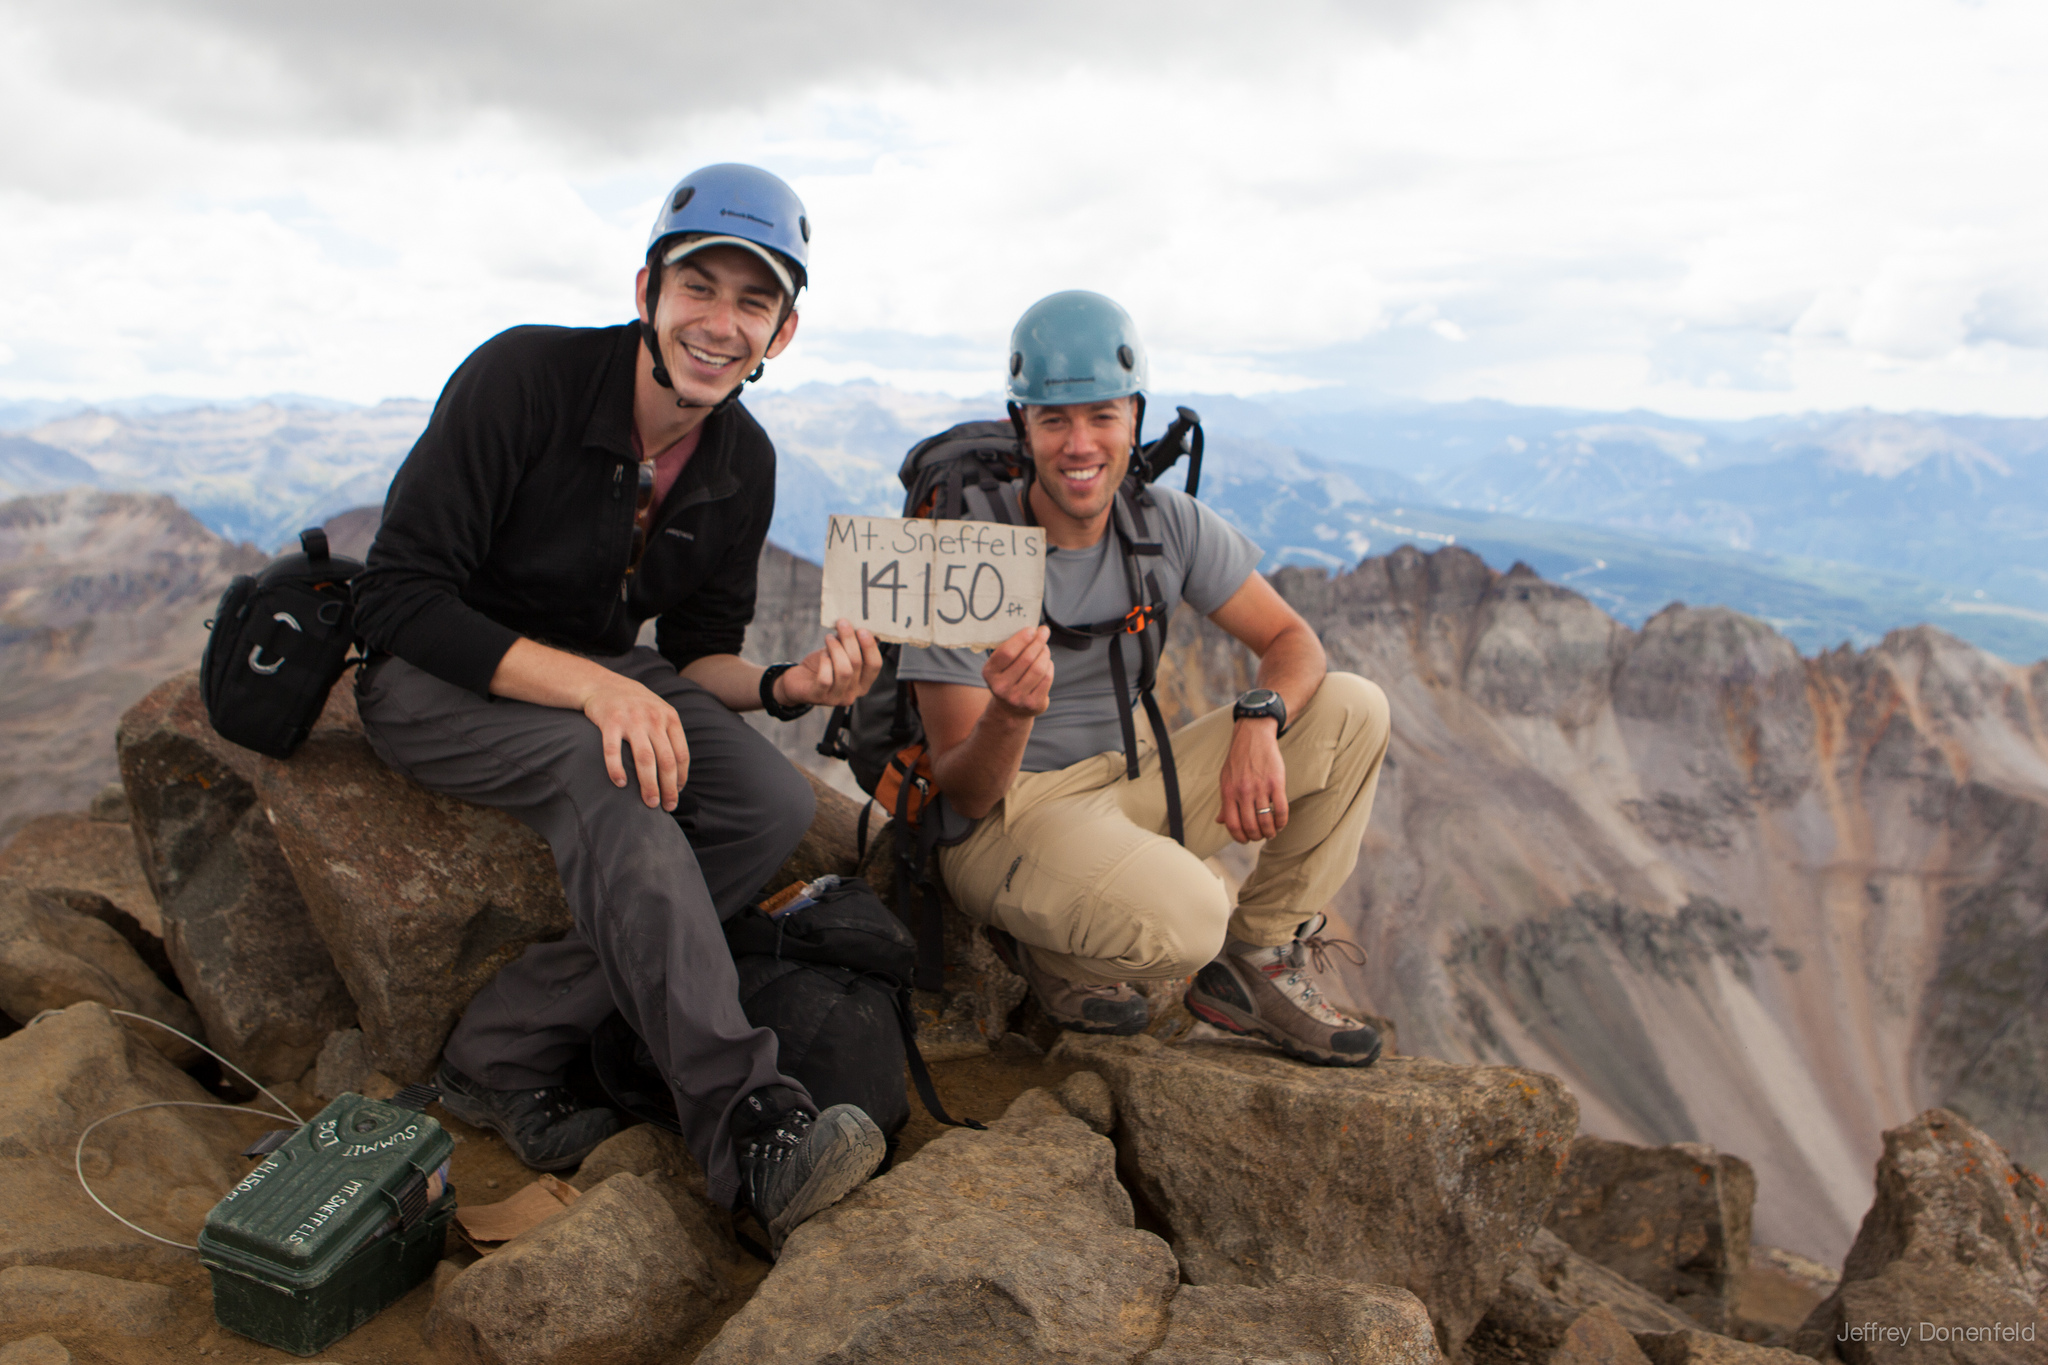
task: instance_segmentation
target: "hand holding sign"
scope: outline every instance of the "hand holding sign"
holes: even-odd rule
[[[1046,542],[1043,529],[973,521],[837,516],[830,517],[826,546],[820,621],[828,625],[844,619],[884,640],[922,646],[990,648],[1041,620]]]
[[[850,622],[840,618],[821,646],[787,669],[776,680],[777,700],[783,703],[836,706],[848,704],[866,694],[881,671],[882,659],[873,633],[859,631]]]

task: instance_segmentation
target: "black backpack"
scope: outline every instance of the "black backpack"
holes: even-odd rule
[[[864,857],[871,814],[878,804],[897,823],[895,884],[899,911],[908,921],[913,887],[921,900],[915,985],[920,990],[942,989],[941,903],[928,869],[933,850],[965,840],[974,823],[952,811],[936,788],[912,687],[895,676],[902,646],[882,644],[883,670],[865,696],[832,712],[817,752],[847,761],[859,785],[874,798],[861,809],[857,830],[857,850]],[[1055,646],[1078,649],[1109,636],[1113,682],[1122,696],[1130,693],[1121,636],[1137,635],[1139,654],[1138,691],[1160,751],[1172,837],[1185,843],[1178,784],[1165,724],[1153,693],[1166,624],[1156,579],[1142,562],[1161,553],[1146,516],[1153,504],[1147,487],[1184,456],[1190,458],[1185,490],[1192,497],[1198,492],[1204,441],[1199,415],[1184,405],[1161,437],[1140,447],[1117,497],[1112,518],[1134,605],[1124,618],[1071,626],[1046,618]],[[962,422],[911,447],[898,473],[906,492],[902,516],[1011,521],[999,487],[1031,474],[1015,421]],[[1129,778],[1139,775],[1136,732],[1128,710],[1119,711]]]
[[[773,914],[752,906],[725,922],[725,934],[738,973],[740,1002],[749,1022],[777,1033],[779,1070],[803,1085],[821,1109],[843,1102],[859,1105],[893,1142],[910,1115],[903,1084],[906,1064],[928,1111],[944,1125],[981,1127],[970,1120],[957,1125],[941,1104],[916,1043],[909,985],[917,950],[913,938],[864,880],[837,876],[821,878]],[[615,1012],[592,1040],[592,1065],[598,1079],[619,1109],[678,1133],[680,1128],[669,1090],[653,1066],[650,1052]]]
[[[359,560],[331,555],[325,530],[310,527],[299,534],[303,551],[279,557],[256,575],[236,575],[220,599],[201,660],[201,697],[211,725],[224,739],[275,758],[287,758],[306,740],[340,674],[355,661],[348,656],[355,639],[349,582],[364,569]]]

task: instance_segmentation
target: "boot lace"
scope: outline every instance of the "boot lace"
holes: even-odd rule
[[[532,1098],[540,1115],[550,1123],[562,1121],[578,1112],[580,1108],[570,1088],[565,1085],[538,1089],[532,1092]]]
[[[1312,932],[1303,935],[1276,952],[1275,959],[1261,968],[1276,987],[1306,1013],[1326,1025],[1341,1028],[1357,1026],[1356,1022],[1330,1005],[1304,968],[1312,967],[1316,973],[1327,973],[1332,968],[1329,958],[1332,951],[1361,967],[1367,962],[1367,953],[1349,939],[1325,936],[1321,931],[1324,926],[1318,922]]]
[[[814,1120],[812,1115],[799,1110],[786,1115],[773,1129],[752,1135],[739,1143],[736,1155],[752,1197],[753,1206],[758,1210],[775,1175],[800,1149]]]
[[[1347,958],[1356,966],[1363,967],[1368,962],[1368,956],[1364,949],[1351,940],[1326,936],[1321,931],[1323,926],[1318,925],[1315,931],[1297,940],[1297,964],[1300,948],[1308,948],[1314,969],[1320,973],[1329,972],[1328,951],[1335,950]]]

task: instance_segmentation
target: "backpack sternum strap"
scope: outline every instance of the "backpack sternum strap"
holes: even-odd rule
[[[1118,700],[1117,713],[1126,760],[1126,779],[1135,781],[1140,775],[1136,734],[1129,702],[1131,693],[1122,648],[1122,637],[1120,633],[1110,638],[1109,649],[1110,669]],[[1149,696],[1149,691],[1142,694]]]

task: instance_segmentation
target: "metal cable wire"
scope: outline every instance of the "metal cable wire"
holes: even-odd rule
[[[176,1028],[146,1015],[110,1007],[109,1013],[123,1018],[141,1021],[163,1029],[199,1049],[239,1076],[286,1113],[278,1114],[215,1102],[183,1101],[157,1101],[129,1107],[101,1117],[82,1130],[74,1149],[74,1170],[82,1189],[97,1206],[128,1228],[161,1243],[197,1253],[197,1246],[161,1236],[137,1225],[111,1208],[92,1189],[83,1172],[83,1151],[86,1140],[98,1127],[114,1119],[146,1110],[168,1107],[186,1107],[224,1110],[238,1114],[252,1115],[303,1126],[306,1121],[288,1104],[241,1068],[214,1050]],[[28,1021],[28,1027],[63,1011],[53,1009],[40,1012]]]

